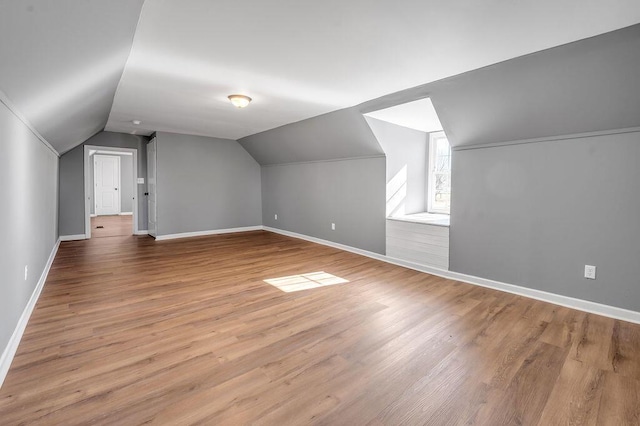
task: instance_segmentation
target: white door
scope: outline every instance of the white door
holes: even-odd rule
[[[95,203],[95,211],[96,215],[115,215],[120,213],[120,158],[116,156],[98,155],[94,155]]]
[[[148,234],[156,238],[157,231],[156,190],[156,139],[154,138],[151,142],[147,144],[147,173],[148,195],[147,199],[148,201]]]

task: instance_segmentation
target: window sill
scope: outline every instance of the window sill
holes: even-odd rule
[[[437,214],[422,212],[417,213],[399,216],[389,217],[386,219],[392,220],[425,224],[430,225],[446,227],[450,227],[450,215],[442,214]]]

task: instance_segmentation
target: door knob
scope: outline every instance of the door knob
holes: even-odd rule
[[[117,191],[119,189],[117,188],[113,188]]]

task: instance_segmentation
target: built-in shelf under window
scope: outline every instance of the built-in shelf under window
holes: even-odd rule
[[[420,213],[387,218],[386,235],[386,254],[390,257],[404,260],[431,267],[448,270],[449,262],[449,215],[440,214]]]
[[[423,212],[417,213],[405,215],[389,217],[386,219],[393,220],[409,222],[420,223],[431,225],[449,227],[450,223],[450,216],[446,214],[438,214]]]

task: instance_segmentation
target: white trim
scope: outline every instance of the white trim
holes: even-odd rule
[[[118,214],[121,216],[126,216],[133,215],[133,212],[122,212]]]
[[[633,311],[621,308],[561,295],[478,277],[441,269],[427,266],[399,259],[325,240],[275,228],[264,226],[264,230],[336,248],[418,271],[458,281],[506,292],[578,310],[629,322],[640,324],[640,312]]]
[[[87,239],[85,234],[77,234],[75,235],[70,235],[60,236],[59,239],[61,241],[69,241],[82,240]]]
[[[133,235],[148,235],[148,230],[144,229],[146,230],[139,230]]]
[[[90,217],[94,218],[92,217],[97,217],[97,214],[90,214]]]
[[[173,234],[163,235],[159,235],[155,238],[157,241],[173,239],[193,237],[212,235],[231,233],[243,232],[252,231],[263,230],[263,226],[251,226],[245,227],[223,229],[202,231],[190,232]]]
[[[49,149],[58,157],[60,157],[60,153],[33,127],[26,117],[21,114],[17,109],[17,107],[13,104],[5,93],[0,90],[0,103],[4,104],[32,133],[38,139]]]
[[[92,154],[95,154],[114,155],[130,156],[134,155],[130,152],[118,151],[114,151],[96,150],[94,153],[92,149]]]
[[[507,141],[503,142],[487,143],[483,143],[475,145],[452,147],[452,151],[461,151],[465,150],[489,148],[506,146],[523,144],[534,143],[548,142],[562,140],[567,140],[611,135],[640,132],[640,127],[631,127],[629,128],[615,129],[600,131],[596,131],[581,133],[569,134],[528,139]]]
[[[58,250],[61,240],[57,239],[37,284],[27,304],[24,309],[22,314],[10,339],[0,358],[0,389],[9,370],[30,317],[33,311],[41,293]]]
[[[154,135],[145,147],[147,156],[146,159],[146,165],[147,183],[145,195],[146,195],[145,200],[147,207],[147,234],[155,238],[158,233],[158,215],[157,217],[158,188],[157,184],[158,180],[157,157],[158,148],[159,144],[156,136]],[[153,201],[153,208],[151,205],[151,198]],[[153,222],[151,222],[150,218],[154,218]]]
[[[433,132],[429,133],[427,169],[427,213],[434,214],[443,214],[450,215],[450,209],[439,209],[434,207],[436,187],[435,170],[436,166],[437,148],[437,144],[439,141],[444,139],[448,145],[448,140],[444,131],[437,132]],[[451,148],[449,145],[449,153],[451,156]],[[451,173],[451,169],[448,173],[450,179]]]
[[[324,163],[333,162],[349,161],[358,160],[362,160],[382,158],[386,158],[386,154],[377,154],[379,155],[374,155],[359,157],[351,157],[331,159],[313,160],[292,162],[290,163],[280,163],[266,164],[262,164],[261,167],[271,167],[284,166],[306,164]]]

